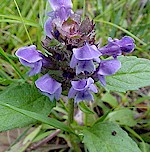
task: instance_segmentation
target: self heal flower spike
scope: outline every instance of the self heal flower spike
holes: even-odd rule
[[[101,61],[98,68],[97,67],[96,75],[100,81],[102,85],[103,86],[107,85],[106,84],[105,76],[109,76],[115,74],[121,67],[121,63],[120,61],[116,59],[111,59],[113,60],[105,60]]]
[[[31,45],[31,46],[19,48],[16,53],[16,55],[19,59],[22,64],[31,68],[31,69],[28,73],[29,76],[32,76],[41,72],[42,64],[42,60],[43,60],[42,56],[40,52],[36,50],[36,46],[35,45]]]
[[[72,87],[70,89],[68,94],[68,98],[74,98],[75,96],[75,103],[77,103],[84,100],[89,101],[93,101],[94,99],[92,93],[92,92],[97,93],[98,91],[95,85],[94,84],[94,80],[91,78],[87,78],[89,79],[84,79],[77,81],[72,81],[71,83]]]
[[[121,40],[115,39],[113,41],[113,39],[109,37],[108,40],[108,44],[105,46],[99,49],[102,54],[102,55],[106,55],[113,56],[115,58],[123,53],[129,53],[133,51],[135,47],[134,41],[131,37],[127,36],[123,37]]]
[[[95,71],[95,66],[93,62],[94,61],[100,62],[99,56],[100,57],[101,56],[101,52],[99,51],[95,45],[89,45],[87,42],[83,47],[78,48],[74,48],[73,51],[73,53],[72,58],[70,62],[70,67],[72,68],[76,67],[76,74],[78,74],[82,72],[83,71],[85,71],[90,73]]]
[[[16,53],[20,61],[23,65],[31,67],[29,74],[31,76],[37,74],[41,72],[44,75],[35,82],[36,87],[45,95],[49,97],[51,101],[59,99],[61,94],[66,95],[68,92],[68,98],[75,98],[76,103],[84,100],[89,101],[94,100],[92,93],[97,93],[97,89],[93,82],[99,81],[105,87],[106,83],[105,77],[115,74],[121,67],[121,63],[117,59],[118,56],[124,54],[132,52],[135,46],[134,41],[131,37],[127,36],[124,37],[120,40],[116,39],[108,38],[108,44],[98,49],[95,43],[95,35],[94,28],[95,24],[87,16],[83,21],[80,16],[72,11],[72,0],[48,0],[53,11],[48,13],[49,18],[46,22],[44,27],[46,34],[46,38],[42,42],[42,47],[48,51],[44,52],[48,55],[44,56],[40,51],[38,51],[34,45],[27,47],[20,48]],[[103,60],[99,58],[104,55],[114,57],[110,60]],[[53,38],[57,40],[55,47],[51,43]],[[60,42],[60,44],[57,43]]]
[[[42,93],[50,98],[51,101],[55,100],[53,99],[59,100],[62,90],[61,83],[58,82],[54,79],[49,76],[49,74],[46,74],[44,75],[37,80],[35,82],[36,87],[41,90]]]

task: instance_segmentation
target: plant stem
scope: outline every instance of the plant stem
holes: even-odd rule
[[[68,102],[68,126],[70,126],[73,121],[74,113],[74,100],[73,99],[69,99]]]
[[[87,126],[87,124],[88,114],[86,113],[84,113],[84,125]]]
[[[71,126],[72,121],[73,123],[74,117],[74,99],[69,99],[68,102],[68,126],[72,127]],[[71,146],[71,150],[75,151],[76,152],[81,152],[80,146],[77,144],[80,144],[76,141],[80,141],[76,139],[78,138],[73,134],[71,134],[70,133],[69,138],[72,148]]]

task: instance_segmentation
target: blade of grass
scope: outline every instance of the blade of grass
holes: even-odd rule
[[[1,22],[9,22],[18,23],[22,23],[21,19],[20,18],[20,17],[13,15],[6,15],[0,14],[0,18],[1,16],[2,18],[0,21]],[[23,18],[24,24],[27,25],[36,27],[40,27],[40,25],[35,22],[32,21],[34,20],[31,20]],[[9,19],[4,19],[7,18]]]
[[[136,40],[142,44],[146,46],[147,44],[141,40],[136,36],[127,30],[121,27],[120,26],[110,22],[99,19],[100,20],[94,19],[95,22],[99,22],[110,25],[117,28],[121,30],[127,34],[132,37]]]
[[[0,29],[1,32],[8,35],[14,39],[15,40],[22,44],[23,44],[22,40],[17,37],[9,32],[1,30]]]
[[[14,0],[14,2],[17,8],[18,13],[20,17],[24,27],[27,35],[31,44],[33,44],[30,36],[27,29],[23,19],[18,5],[16,1],[17,0]]]
[[[20,71],[19,69],[18,71],[18,69],[14,63],[6,54],[2,48],[0,46],[0,53],[12,66],[18,75],[23,79],[25,79]]]
[[[122,0],[115,3],[114,6],[110,5],[112,6],[108,8],[110,9],[106,9],[105,7],[105,3],[104,0],[102,0],[102,13],[95,17],[96,20],[100,19],[101,17],[111,12],[113,8],[115,11],[119,9],[125,4],[125,0]]]
[[[39,3],[39,19],[40,17],[39,21],[41,26],[43,27],[44,23],[43,19],[44,13],[44,4],[43,0],[40,0]]]
[[[26,4],[27,6],[29,2],[28,1],[24,1],[24,7],[20,10],[22,10],[23,8],[24,12],[27,12],[24,14],[28,14],[24,17],[27,19],[34,20],[36,19],[36,13],[37,7],[39,2],[37,1],[32,2],[32,0],[30,0],[31,2],[30,1],[31,9],[26,9]],[[24,30],[24,26],[21,26],[18,28],[17,37],[21,37],[25,34],[23,28]],[[38,25],[38,22],[37,23]]]
[[[83,10],[82,19],[86,18],[85,17],[86,7],[86,0],[83,0]]]

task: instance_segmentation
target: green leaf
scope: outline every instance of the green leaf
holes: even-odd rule
[[[112,112],[108,114],[107,118],[111,121],[116,122],[121,125],[131,126],[129,127],[131,127],[136,125],[136,121],[134,120],[133,111],[129,109],[125,108],[124,109],[120,109]]]
[[[56,128],[58,128],[65,131],[72,132],[70,128],[61,122],[60,123],[57,119],[53,118],[49,118],[44,116],[44,115],[33,112],[26,110],[21,109],[10,105],[8,104],[0,103],[0,105],[7,107],[16,111],[17,112],[18,112],[24,115],[37,120],[47,124]]]
[[[30,117],[28,117],[21,113],[11,109],[10,108],[5,106],[5,108],[3,105],[9,104],[9,105],[27,110],[38,113],[38,114],[42,114],[43,117],[47,117],[51,110],[55,105],[55,103],[54,102],[50,102],[49,98],[42,95],[35,87],[30,85],[26,83],[20,83],[22,84],[18,84],[7,87],[7,89],[1,92],[0,97],[0,131],[2,131],[9,130],[14,128],[23,127],[32,123],[33,124],[37,122],[38,121]]]
[[[117,125],[109,122],[104,122],[106,123],[98,123],[94,125],[94,126],[90,128],[86,128],[83,130],[83,134],[84,138],[83,137],[83,142],[90,152],[141,152],[137,145],[128,135],[128,134]]]
[[[94,114],[94,112],[89,108],[88,107],[84,102],[79,102],[79,104],[78,105],[81,111],[87,114]]]
[[[146,143],[145,142],[145,146],[141,141],[139,145],[139,146],[142,152],[150,152],[150,144]]]
[[[122,57],[118,57],[118,58],[121,62],[122,65],[120,70],[115,74],[111,76],[106,77],[107,84],[106,89],[110,91],[127,92],[125,91],[132,90],[137,90],[137,89],[142,87],[149,86],[150,84],[150,60],[146,59],[138,58],[136,56],[132,56],[126,57],[120,56]]]

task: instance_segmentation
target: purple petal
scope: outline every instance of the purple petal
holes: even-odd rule
[[[132,37],[126,36],[124,37],[116,43],[120,46],[120,47],[123,52],[129,53],[133,51],[135,47],[134,40],[135,39],[130,38]]]
[[[59,83],[48,75],[49,74],[46,74],[40,78],[39,79],[35,81],[36,87],[38,88],[43,92],[49,93],[50,94],[54,94],[58,88],[59,89],[61,86],[61,84]]]
[[[98,92],[97,87],[93,84],[91,84],[89,88],[90,90],[91,91],[95,93],[97,93]]]
[[[89,79],[84,79],[77,81],[72,81],[71,83],[73,88],[77,91],[82,91],[86,89],[92,84],[94,83],[94,80],[91,78],[87,78]]]
[[[68,8],[72,8],[72,1],[70,0],[49,0],[49,2],[51,6],[54,11],[60,9],[62,7]]]
[[[73,51],[74,54],[76,59],[81,60],[90,60],[96,58],[98,58],[101,54],[101,52],[99,51],[95,45],[90,46],[87,42],[83,47],[79,48],[74,48]]]
[[[47,36],[52,39],[53,38],[52,34],[51,34],[53,29],[52,26],[52,18],[50,18],[52,17],[48,18],[44,25],[44,29]]]
[[[98,74],[98,78],[102,86],[106,86],[106,83],[105,76],[99,75]]]
[[[53,101],[54,99],[54,94],[48,94],[48,96],[50,99],[50,101]]]
[[[95,66],[93,62],[94,61],[88,60],[81,60],[83,61],[78,61],[78,64],[76,68],[76,74],[80,74],[83,70],[84,71],[91,73],[95,71]]]
[[[68,94],[68,98],[74,98],[77,92],[73,87],[71,87]]]
[[[85,89],[87,84],[87,80],[85,79],[77,81],[72,81],[71,83],[73,88],[77,91],[81,91]]]
[[[117,44],[111,43],[109,43],[109,44],[99,49],[100,51],[103,55],[107,55],[115,57],[117,57],[117,56],[122,54],[122,52],[120,48]]]
[[[100,63],[100,58],[98,57],[99,58],[94,58],[93,60],[98,63]]]
[[[36,61],[38,62],[34,63],[34,67],[28,72],[28,75],[31,76],[35,75],[41,72],[42,65],[42,61]]]
[[[73,68],[77,65],[78,60],[76,59],[74,55],[73,54],[70,62],[70,67]]]
[[[16,53],[16,56],[19,57],[19,58],[24,60],[30,63],[33,63],[38,61],[42,59],[42,58],[39,53],[36,49],[36,46],[35,45],[31,45],[31,46],[19,48]]]
[[[83,92],[78,92],[75,98],[75,103],[79,103],[78,102],[86,100],[84,101],[94,101],[93,95],[88,91],[81,91]]]
[[[19,61],[20,61],[22,65],[27,66],[33,68],[34,67],[34,63],[30,63],[20,58],[19,57]]]
[[[62,89],[62,87],[61,87],[57,89],[54,95],[55,99],[58,100],[59,100],[61,95]]]
[[[90,76],[87,80],[86,78],[87,82],[87,84],[86,88],[90,86],[90,85],[94,83],[94,81]]]
[[[48,16],[51,18],[54,18],[55,16],[55,11],[50,11],[52,12],[48,12],[47,15]]]
[[[67,19],[71,14],[73,14],[72,10],[70,9],[64,8],[66,7],[62,7],[57,11],[55,11],[55,17],[59,17],[62,21],[68,20]]]
[[[111,75],[117,72],[121,67],[121,62],[115,59],[113,60],[109,60],[101,61],[100,66],[99,64],[99,68],[97,74],[106,76]]]

